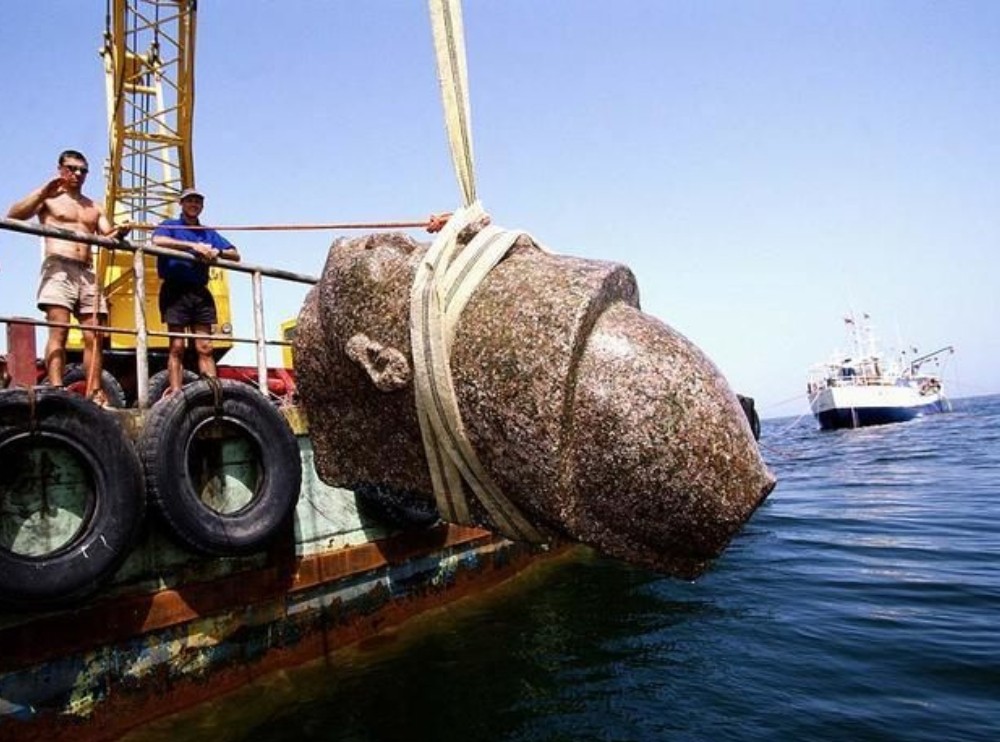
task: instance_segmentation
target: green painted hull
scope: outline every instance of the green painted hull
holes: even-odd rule
[[[12,612],[0,615],[0,739],[110,738],[128,729],[235,688],[264,673],[326,655],[425,610],[502,581],[536,560],[544,552],[504,540],[482,530],[443,524],[405,531],[391,530],[368,518],[352,492],[327,486],[316,478],[308,436],[297,435],[302,463],[302,485],[291,526],[264,552],[239,558],[198,556],[176,544],[154,518],[109,585],[77,607],[41,612]]]

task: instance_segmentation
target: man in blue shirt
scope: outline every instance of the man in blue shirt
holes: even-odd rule
[[[241,260],[237,249],[215,230],[201,227],[199,218],[204,206],[204,195],[195,188],[187,188],[181,193],[180,204],[182,213],[180,219],[168,219],[154,230],[151,242],[156,246],[185,252],[194,256],[194,260],[162,256],[157,257],[158,274],[163,281],[159,296],[159,305],[162,319],[170,333],[182,333],[188,331],[198,334],[211,334],[213,324],[218,321],[215,302],[208,288],[209,264],[220,258],[236,262]],[[169,394],[177,391],[182,387],[183,371],[183,356],[186,344],[184,337],[171,337],[168,358]],[[200,375],[216,377],[212,340],[198,337],[195,341]]]

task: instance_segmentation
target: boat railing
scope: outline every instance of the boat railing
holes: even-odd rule
[[[154,337],[182,337],[188,339],[208,339],[239,344],[252,344],[255,348],[258,387],[264,395],[268,395],[267,348],[291,345],[287,339],[268,339],[264,319],[263,278],[313,285],[319,281],[317,277],[280,269],[239,262],[220,260],[212,263],[213,268],[249,274],[251,278],[253,324],[254,332],[252,337],[239,337],[228,334],[167,333],[148,329],[145,316],[146,304],[146,254],[166,256],[195,261],[195,257],[187,253],[151,245],[135,244],[126,240],[93,235],[12,219],[0,219],[0,229],[43,237],[51,237],[90,245],[98,249],[133,252],[133,266],[131,276],[133,282],[135,315],[133,328],[98,325],[88,326],[88,330],[107,335],[117,334],[135,336],[136,394],[137,406],[142,409],[148,408],[149,340]],[[20,317],[0,316],[0,321],[4,326],[17,325],[29,325],[51,327],[78,327],[73,323],[59,323]]]
[[[817,392],[825,388],[834,387],[891,386],[896,384],[903,377],[892,368],[866,367],[857,368],[831,364],[812,370],[807,386],[811,392]]]

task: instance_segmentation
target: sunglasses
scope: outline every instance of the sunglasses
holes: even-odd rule
[[[64,165],[63,167],[70,172],[82,175],[86,175],[89,171],[89,167],[82,166]]]

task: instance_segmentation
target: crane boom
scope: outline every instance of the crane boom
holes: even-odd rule
[[[116,221],[150,225],[174,214],[177,196],[185,186],[195,184],[192,146],[194,95],[194,46],[196,27],[196,0],[110,0],[102,54],[105,70],[109,139],[105,203],[107,212]]]

